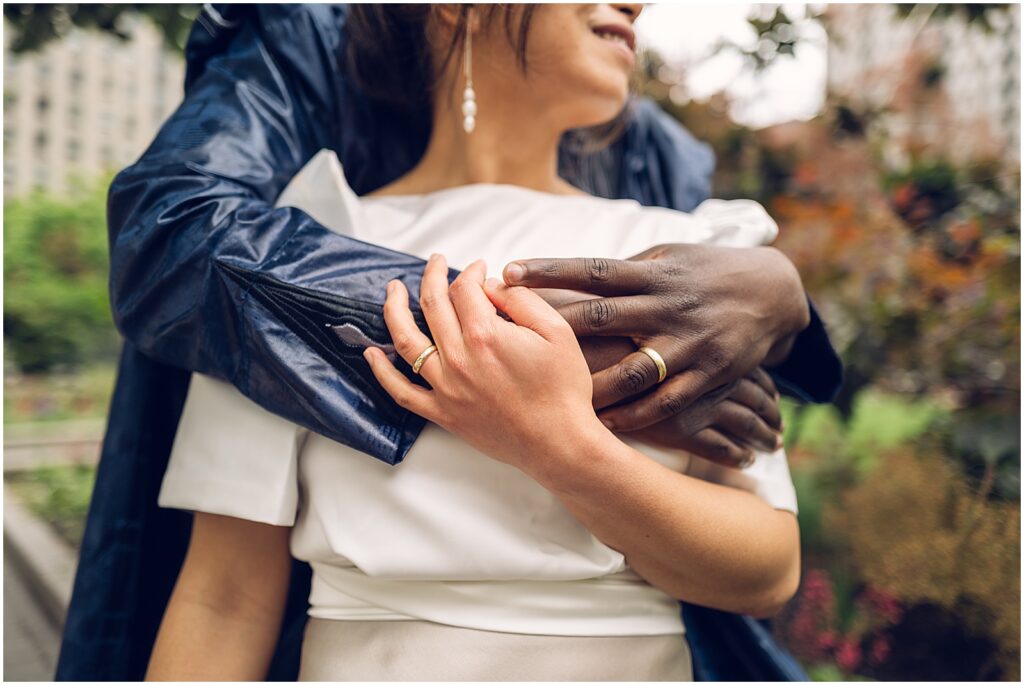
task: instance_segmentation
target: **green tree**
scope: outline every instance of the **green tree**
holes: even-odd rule
[[[40,192],[6,202],[4,208],[4,303],[3,330],[6,348],[16,365],[24,372],[44,372],[60,367],[72,367],[85,362],[112,357],[117,348],[117,336],[112,320],[108,297],[108,256],[105,226],[105,192],[109,178],[93,186],[60,198]]]
[[[14,35],[9,48],[16,53],[38,50],[48,42],[62,37],[73,27],[96,29],[123,39],[129,38],[124,26],[124,18],[133,15],[141,15],[149,18],[163,35],[166,45],[173,50],[182,51],[192,23],[200,8],[200,4],[4,4],[3,11]]]

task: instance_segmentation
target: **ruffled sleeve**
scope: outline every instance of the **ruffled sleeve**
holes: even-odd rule
[[[308,431],[265,410],[246,398],[230,384],[199,374],[193,374],[190,387],[158,498],[159,506],[229,516],[273,525],[294,526],[298,505],[298,455]]]
[[[694,210],[693,215],[706,221],[711,229],[708,244],[732,247],[750,247],[758,245],[766,245],[772,243],[778,235],[778,226],[761,204],[755,201],[746,199],[728,200],[710,199],[703,202]]]

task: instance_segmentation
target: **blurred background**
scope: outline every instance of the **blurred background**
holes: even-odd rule
[[[1020,6],[991,4],[807,5],[650,5],[637,23],[642,52],[637,87],[715,149],[715,197],[752,197],[767,206],[782,228],[778,245],[797,265],[847,366],[847,385],[833,406],[785,406],[786,441],[800,501],[804,572],[801,591],[772,629],[818,680],[1020,680]],[[82,534],[119,344],[107,301],[106,189],[114,172],[134,161],[181,99],[184,42],[197,5],[5,5],[4,10],[4,292],[4,666],[6,679],[51,679],[76,546]]]

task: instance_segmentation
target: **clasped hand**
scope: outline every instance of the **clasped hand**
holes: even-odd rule
[[[423,275],[420,304],[439,352],[427,357],[420,372],[434,391],[411,384],[380,352],[368,351],[367,359],[384,387],[399,404],[451,430],[497,459],[515,461],[501,450],[521,451],[523,436],[537,444],[565,434],[563,421],[593,421],[593,410],[627,400],[602,413],[602,419],[649,442],[684,449],[729,466],[743,466],[751,461],[754,449],[770,452],[781,444],[777,391],[766,373],[756,365],[779,352],[805,323],[806,302],[796,270],[776,251],[672,245],[656,247],[631,259],[640,263],[587,259],[517,261],[506,268],[505,279],[537,288],[507,287],[492,279],[484,285],[485,266],[476,261],[449,287],[443,257],[432,257]],[[404,284],[391,282],[385,306],[385,318],[399,354],[411,364],[432,342],[414,323]],[[684,370],[652,390],[651,360],[632,351],[639,344],[657,345],[673,371]],[[583,368],[595,372],[591,384],[565,376],[563,388],[551,383],[579,365],[580,345],[584,354]],[[750,293],[752,270],[775,298]],[[613,295],[602,299],[567,290],[545,290],[543,286],[576,289]],[[694,290],[695,281],[702,285],[697,297],[680,297],[680,291]],[[537,403],[553,410],[538,419]],[[584,393],[590,400],[580,405],[576,393]]]
[[[416,413],[450,431],[492,458],[511,464],[532,475],[550,455],[574,455],[574,447],[589,431],[608,432],[598,421],[592,405],[593,388],[589,369],[570,325],[536,293],[525,287],[510,287],[493,278],[485,283],[486,267],[481,259],[468,266],[449,287],[445,258],[434,254],[426,265],[421,283],[420,304],[433,341],[418,328],[409,307],[408,291],[400,281],[390,281],[383,310],[397,352],[410,366],[432,342],[439,349],[424,360],[419,372],[430,386],[430,390],[417,385],[396,369],[380,349],[370,347],[363,353],[377,379],[397,404]],[[508,314],[510,321],[498,316],[498,309]]]

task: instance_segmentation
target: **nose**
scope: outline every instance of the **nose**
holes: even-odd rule
[[[612,8],[626,16],[631,23],[635,22],[645,6],[644,3],[611,3]]]

